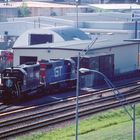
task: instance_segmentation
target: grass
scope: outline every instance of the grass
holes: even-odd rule
[[[132,128],[132,122],[129,117],[124,110],[125,109],[115,109],[117,110],[112,110],[101,113],[94,115],[88,119],[79,121],[79,139],[82,140],[93,140],[93,138],[96,140],[127,140],[132,139],[131,133],[132,131],[131,126]],[[30,136],[26,136],[17,138],[16,140],[74,140],[75,134],[75,125],[72,124],[67,127],[48,132],[49,133],[41,133],[33,134]],[[140,105],[137,105],[136,108],[136,119],[137,121],[136,126],[136,130],[138,130],[140,132]],[[140,139],[140,133],[137,133],[136,132],[137,139]],[[131,114],[131,110],[129,108],[129,110]]]
[[[129,122],[126,122],[115,125],[113,125],[109,127],[103,128],[96,131],[91,132],[87,134],[81,135],[79,136],[79,140],[94,140],[92,139],[99,140],[132,140],[132,134],[131,136],[132,130],[132,124],[129,120]],[[137,126],[136,129],[137,131],[136,136],[136,140],[140,140],[140,132],[139,134],[140,126],[139,124],[135,126]],[[140,118],[137,122],[139,122],[140,125]]]

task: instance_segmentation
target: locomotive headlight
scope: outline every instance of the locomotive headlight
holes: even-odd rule
[[[11,79],[7,79],[9,80],[6,80],[6,85],[9,89],[10,88],[13,86],[13,81]]]

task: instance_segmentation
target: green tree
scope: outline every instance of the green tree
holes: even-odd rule
[[[27,5],[26,3],[21,3],[23,4],[19,7],[18,12],[18,16],[21,17],[26,17],[30,15],[30,10]]]

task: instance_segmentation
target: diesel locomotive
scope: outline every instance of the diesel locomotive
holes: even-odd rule
[[[37,63],[29,63],[24,64],[14,67],[7,68],[1,73],[1,77],[0,96],[4,103],[5,102],[10,102],[16,99],[30,97],[29,95],[40,95],[42,92],[46,94],[55,92],[60,91],[65,91],[69,89],[75,88],[76,84],[76,75],[77,61],[77,57],[72,57],[68,59],[58,59],[42,60]],[[114,62],[114,54],[108,54],[106,55],[102,54],[104,55],[94,56],[86,56],[81,58],[83,59],[80,59],[80,67],[90,69],[97,70],[101,72],[108,77],[111,81],[115,82],[116,81],[122,81],[127,79],[140,77],[140,70],[135,70],[128,72],[118,74],[117,72],[115,75]],[[80,73],[80,87],[92,87],[100,85],[106,83],[101,75],[97,75],[89,72],[87,73]]]
[[[7,68],[2,72],[1,77],[1,88],[0,92],[2,100],[5,102],[10,102],[15,99],[19,98],[23,98],[29,95],[39,94],[41,90],[46,93],[50,93],[50,92],[62,89],[66,89],[71,88],[75,85],[76,81],[75,74],[75,62],[71,59],[66,59],[68,60],[62,59],[54,59],[52,60],[42,60],[38,63],[36,64],[32,63],[24,64],[14,67]]]

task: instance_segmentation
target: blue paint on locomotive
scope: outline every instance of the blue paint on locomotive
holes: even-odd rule
[[[75,65],[74,61],[70,60],[58,59],[54,59],[49,61],[43,61],[42,59],[41,63],[42,62],[46,65],[45,74],[45,81],[46,83],[44,84],[48,85],[52,83],[57,83],[55,82],[63,81],[68,79],[75,78]]]
[[[40,84],[40,80],[39,75],[40,65],[38,64],[28,65],[24,64],[19,66],[8,68],[6,68],[2,73],[2,82],[4,83],[6,83],[7,79],[11,79],[12,81],[13,77],[15,77],[14,80],[14,85],[13,85],[14,87],[17,83],[20,88],[21,92],[28,91],[26,90],[31,90],[37,88]],[[7,89],[10,87],[6,87]],[[5,85],[7,84],[3,84]]]
[[[46,70],[46,84],[52,83],[55,82],[62,80],[66,79],[65,78],[65,70],[64,61],[63,60],[59,60],[57,61],[52,61],[48,64],[50,65],[47,65]]]
[[[75,62],[71,59],[55,59],[51,60],[42,60],[41,59],[40,64],[26,64],[20,65],[16,67],[13,67],[5,69],[2,74],[2,81],[3,85],[2,100],[8,102],[9,102],[11,98],[13,99],[16,97],[22,97],[28,95],[39,94],[39,92],[45,88],[47,92],[50,92],[68,89],[72,88],[75,84],[76,77],[75,74]],[[43,79],[43,83],[42,81]]]
[[[21,66],[26,72],[28,74],[24,75],[24,81],[23,79],[24,83],[25,89],[29,89],[38,87],[40,84],[40,80],[39,75],[40,65],[39,64],[29,65],[24,64],[23,67]]]

